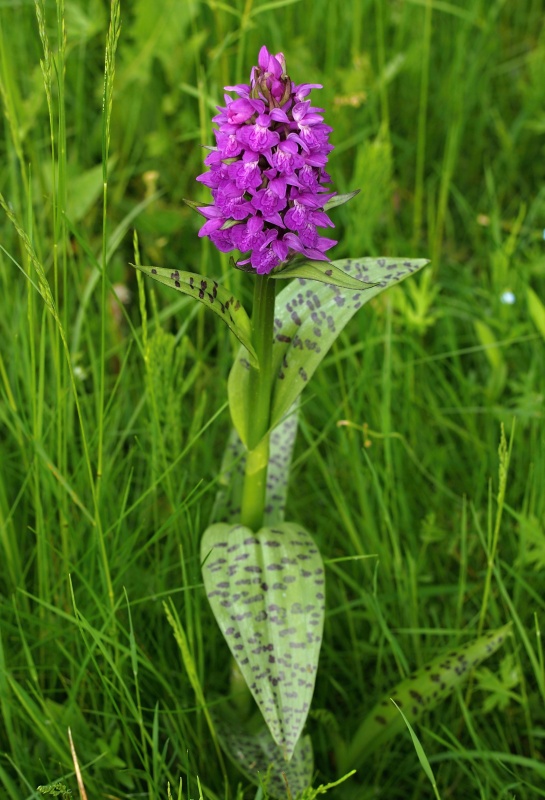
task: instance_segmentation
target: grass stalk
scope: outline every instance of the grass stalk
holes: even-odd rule
[[[415,169],[416,173],[414,195],[413,234],[413,247],[417,247],[420,240],[423,214],[424,188],[424,175],[428,118],[429,77],[432,30],[432,21],[433,5],[432,0],[426,0],[423,29],[421,61],[421,73],[418,118],[416,163]]]

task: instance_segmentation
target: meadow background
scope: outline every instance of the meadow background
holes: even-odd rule
[[[133,231],[137,230],[143,262],[217,275],[249,302],[252,282],[196,234],[201,221],[181,198],[208,200],[206,189],[196,182],[223,85],[246,81],[262,44],[284,53],[294,81],[324,83],[313,97],[334,129],[330,171],[337,191],[362,190],[355,200],[334,212],[338,244],[333,257],[395,255],[432,258],[426,271],[367,305],[341,336],[304,397],[287,517],[305,522],[329,563],[326,626],[310,728],[316,753],[316,784],[336,778],[333,742],[351,737],[366,710],[401,677],[446,649],[512,619],[514,635],[465,687],[416,727],[443,798],[545,798],[545,672],[540,630],[545,623],[545,7],[542,0],[207,0],[133,0],[123,3],[114,77],[111,57],[103,109],[105,51],[111,9],[103,0],[39,2],[4,0],[0,4],[0,189],[6,201],[0,215],[0,796],[9,800],[39,798],[36,787],[61,778],[77,793],[67,729],[71,731],[89,798],[167,798],[167,782],[179,798],[253,797],[256,790],[233,767],[219,763],[194,687],[197,681],[208,700],[228,690],[229,657],[203,594],[198,553],[200,534],[209,521],[229,425],[225,382],[236,346],[224,327],[195,303],[148,282],[140,298],[134,271]],[[407,732],[377,753],[336,796],[413,800],[435,796]],[[167,602],[184,626],[194,671],[190,681],[162,603]]]

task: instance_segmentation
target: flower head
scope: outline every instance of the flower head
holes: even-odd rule
[[[326,251],[337,242],[317,234],[317,227],[328,227],[334,225],[324,211],[324,204],[334,195],[324,186],[331,182],[325,168],[332,146],[328,141],[331,128],[324,123],[320,108],[313,107],[307,97],[312,89],[323,88],[318,84],[294,84],[287,74],[283,53],[271,55],[266,47],[261,47],[257,66],[252,68],[249,85],[243,84],[225,87],[226,91],[236,93],[237,99],[225,94],[225,107],[218,107],[219,113],[213,118],[219,127],[215,132],[216,146],[206,157],[205,164],[211,169],[196,179],[212,189],[213,204],[198,209],[208,219],[199,232],[199,236],[208,236],[222,252],[237,249],[246,255],[237,265],[249,264],[260,274],[266,274],[295,254],[327,261]],[[234,220],[237,224],[225,225]]]

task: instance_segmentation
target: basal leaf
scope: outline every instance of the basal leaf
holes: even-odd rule
[[[365,258],[336,261],[330,263],[354,279],[376,285],[356,291],[296,278],[277,295],[275,306],[275,324],[273,350],[273,369],[274,381],[271,416],[271,428],[277,424],[300,394],[340,333],[359,308],[387,288],[401,281],[429,263],[426,259]],[[248,382],[250,365],[245,353],[240,351],[229,376],[228,389],[232,420],[243,442],[247,442],[247,422],[251,410],[248,405]]]
[[[232,295],[230,291],[218,284],[216,280],[194,273],[150,266],[133,265],[145,274],[159,282],[193,298],[202,303],[216,314],[224,321],[239,340],[249,355],[250,363],[254,366],[258,367],[256,354],[252,343],[251,324],[248,315],[239,300]]]
[[[357,767],[373,751],[404,729],[405,723],[397,708],[391,700],[402,710],[407,720],[412,724],[426,711],[430,710],[449,695],[466,679],[471,671],[499,648],[510,633],[511,625],[508,624],[472,642],[440,656],[395,686],[390,693],[382,698],[366,717],[355,735],[346,755],[343,767]]]
[[[268,468],[264,520],[264,525],[274,525],[284,521],[290,466],[297,429],[298,417],[298,402],[296,402],[285,417],[271,433],[269,464]],[[246,449],[234,427],[229,437],[221,465],[218,490],[216,495],[212,517],[212,522],[228,522],[233,523],[239,520],[240,516],[242,492],[246,459]]]
[[[317,281],[347,289],[356,291],[360,291],[371,288],[374,284],[367,284],[347,274],[342,270],[335,266],[332,262],[316,261],[305,261],[282,269],[276,273],[272,272],[270,278],[281,279],[300,278]]]
[[[200,544],[205,589],[218,624],[261,711],[273,738],[287,761],[291,758],[304,726],[312,698],[322,637],[325,601],[323,564],[319,551],[308,532],[292,522],[261,528],[257,534],[245,526],[219,523],[208,527]]]
[[[286,763],[283,752],[273,740],[267,727],[263,726],[257,732],[253,733],[244,728],[236,718],[227,718],[214,711],[213,720],[220,743],[226,754],[251,782],[258,785],[265,784],[268,796],[282,800],[286,799],[286,780],[293,798],[295,798],[311,784],[313,772],[313,753],[311,740],[309,735],[300,737],[290,761]]]

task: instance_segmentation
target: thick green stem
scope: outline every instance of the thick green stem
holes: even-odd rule
[[[252,323],[254,344],[259,364],[259,370],[251,368],[249,386],[251,416],[249,422],[248,449],[242,499],[241,523],[257,531],[262,526],[265,503],[267,472],[269,456],[269,432],[272,373],[272,353],[274,314],[275,282],[266,275],[257,276],[255,284]]]

